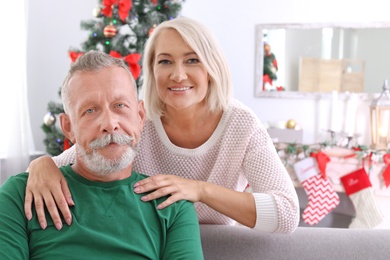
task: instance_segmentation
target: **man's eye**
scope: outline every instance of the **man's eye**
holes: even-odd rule
[[[87,109],[85,112],[88,114],[90,114],[94,112],[95,110],[91,108],[92,109]]]
[[[125,104],[117,104],[116,106],[120,108],[126,107],[125,106]]]

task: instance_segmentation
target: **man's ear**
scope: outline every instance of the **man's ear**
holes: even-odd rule
[[[71,122],[69,117],[70,116],[64,113],[61,113],[59,116],[60,121],[60,125],[63,132],[66,137],[74,144],[76,140],[75,139],[74,135],[72,131]]]
[[[142,100],[138,101],[138,111],[139,119],[141,130],[141,132],[143,128],[146,120],[146,112],[144,106],[144,102],[145,101]]]

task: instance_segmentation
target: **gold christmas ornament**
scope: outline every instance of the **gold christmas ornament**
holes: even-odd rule
[[[115,36],[117,31],[116,27],[112,25],[107,25],[104,29],[103,33],[106,37],[111,38]]]
[[[49,112],[50,113],[48,113],[44,116],[43,121],[46,126],[51,126],[56,122],[56,118],[53,114]]]
[[[297,125],[296,121],[292,119],[291,119],[287,121],[286,124],[286,128],[291,129],[295,129],[295,128]]]

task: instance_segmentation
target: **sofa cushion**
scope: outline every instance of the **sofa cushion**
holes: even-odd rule
[[[291,234],[269,234],[260,232],[241,226],[201,225],[201,236],[204,255],[205,259],[216,260],[220,259],[229,260],[265,259],[276,260],[281,259],[314,260],[342,260],[346,259],[363,260],[373,259],[378,260],[390,258],[390,230],[372,229],[361,230],[357,229],[307,227],[298,227],[296,231]]]

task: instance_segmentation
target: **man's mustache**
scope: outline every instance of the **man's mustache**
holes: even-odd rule
[[[129,144],[127,145],[131,146],[131,141],[135,139],[131,136],[124,134],[108,134],[98,139],[96,139],[89,144],[89,147],[92,149],[100,149],[105,147],[111,143],[116,143],[120,145],[125,144]]]

